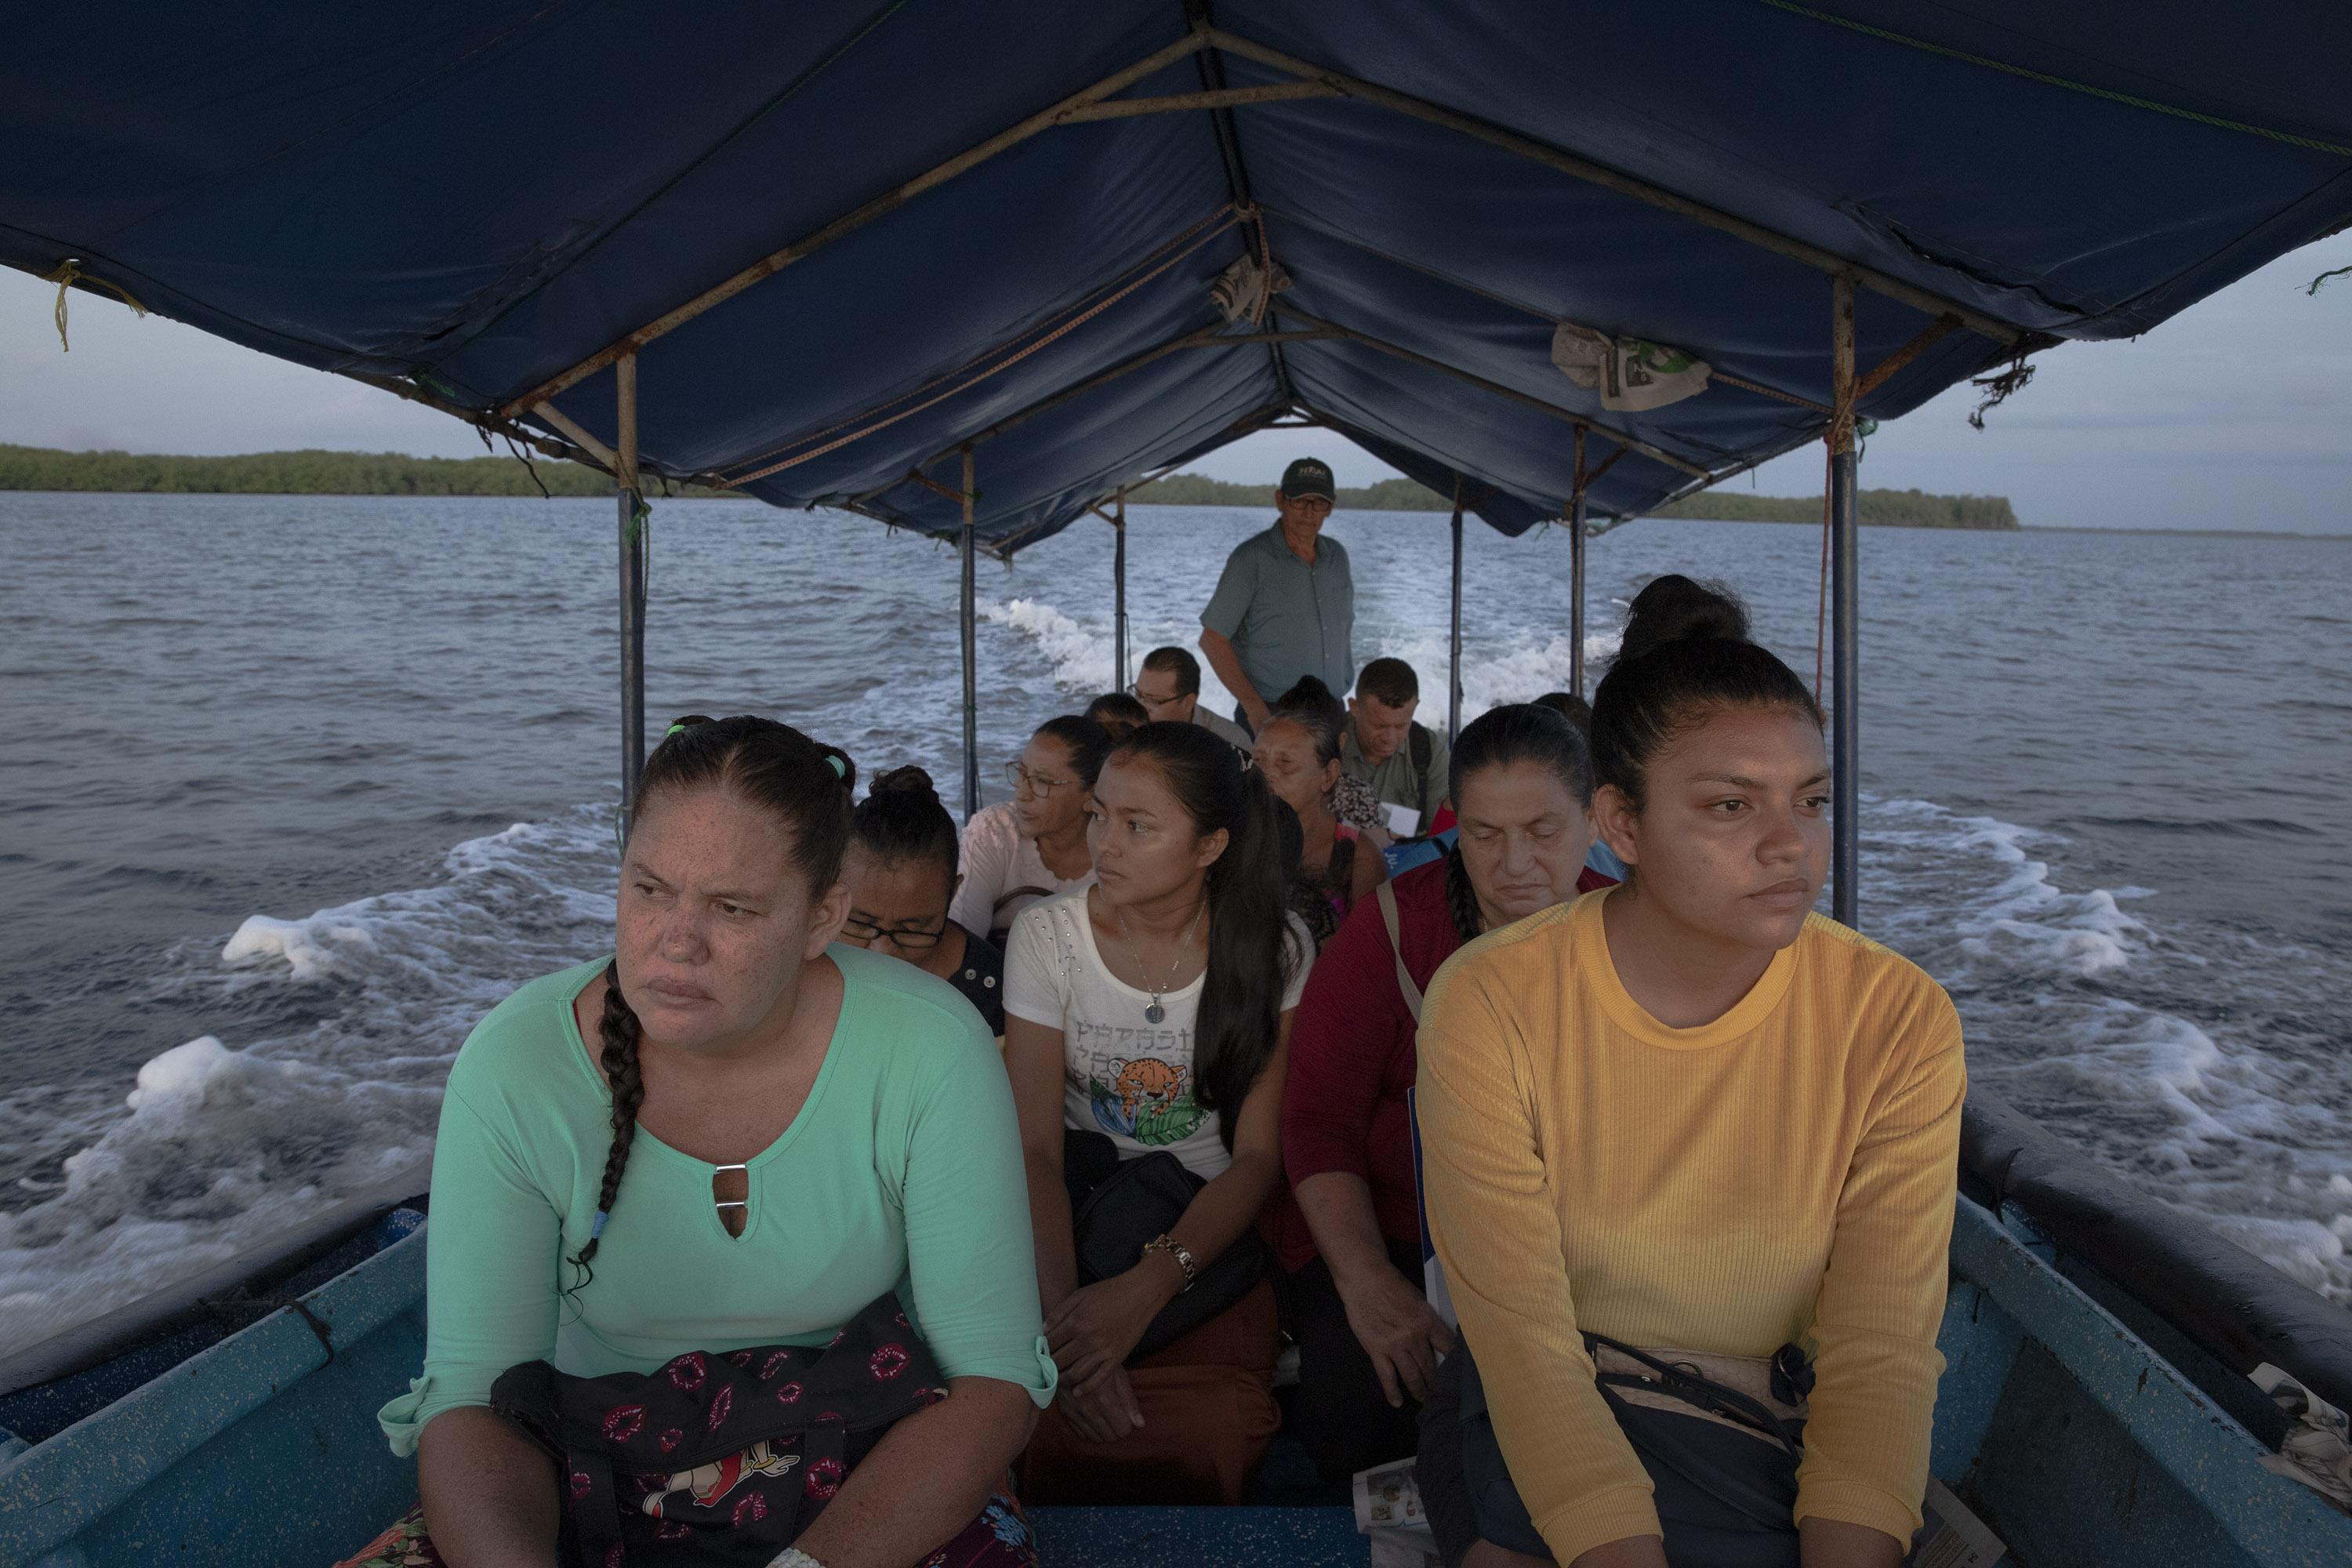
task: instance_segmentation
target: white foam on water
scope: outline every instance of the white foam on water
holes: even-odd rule
[[[975,609],[985,621],[1006,626],[1032,645],[1047,660],[1051,679],[1055,685],[1090,697],[1114,689],[1115,643],[1108,631],[1085,626],[1052,605],[1040,600],[1015,597],[1008,602],[979,601]]]
[[[58,1181],[27,1184],[38,1201],[0,1217],[0,1313],[10,1344],[27,1344],[239,1255],[335,1203],[393,1179],[428,1153],[448,1062],[472,1025],[519,983],[610,947],[613,845],[606,811],[582,808],[555,824],[523,825],[453,847],[436,883],[362,899],[297,920],[253,916],[217,951],[190,946],[153,989],[199,1017],[208,1005],[284,1018],[287,1027],[239,1044],[205,1033],[144,1063],[118,1111],[91,1121],[89,1142],[63,1161]]]
[[[1108,616],[1087,612],[1084,620],[1041,598],[1015,598],[1003,603],[980,601],[976,606],[982,619],[1008,629],[1038,654],[1054,686],[1069,695],[1089,697],[1113,689],[1116,644]],[[1571,682],[1573,639],[1565,633],[1521,632],[1496,651],[1489,638],[1465,647],[1464,666],[1464,721],[1494,707],[1570,688]],[[1395,638],[1363,657],[1400,657],[1413,666],[1423,684],[1421,721],[1443,723],[1450,647],[1446,636],[1416,632]],[[1164,641],[1191,648],[1199,628],[1130,623],[1130,661],[1139,662],[1143,654]],[[1587,672],[1597,671],[1614,653],[1619,640],[1615,632],[1585,637]],[[1203,663],[1202,701],[1217,712],[1231,712],[1234,700]]]
[[[234,964],[276,959],[285,963],[291,978],[300,984],[329,980],[338,970],[338,950],[347,948],[371,949],[373,943],[365,927],[347,921],[332,921],[326,911],[307,921],[287,921],[258,914],[249,917],[223,947],[222,962]]]
[[[260,1008],[282,1025],[238,1033],[218,1026],[151,1058],[115,1108],[88,1117],[84,1145],[51,1177],[26,1184],[36,1201],[0,1218],[0,1305],[12,1343],[28,1343],[269,1241],[323,1208],[389,1179],[427,1153],[448,1062],[468,1029],[518,983],[605,950],[611,942],[613,852],[609,807],[579,807],[553,823],[520,825],[452,847],[436,880],[289,919],[255,914],[219,946],[190,944],[152,989],[187,1014]],[[2318,1289],[2352,1300],[2352,1163],[2339,1130],[2352,1094],[2352,1068],[2282,1060],[2241,1039],[2227,1023],[2231,999],[2202,1023],[2166,1002],[2166,985],[2234,973],[2224,954],[2185,952],[2152,921],[2120,907],[2154,895],[2143,887],[2072,891],[2052,871],[2061,839],[1916,799],[1865,802],[1864,848],[1870,930],[1926,965],[1951,989],[1964,1014],[1975,1079],[2040,1117],[2141,1189],[2203,1215],[2229,1237]],[[1108,630],[1029,598],[987,607],[988,618],[1034,647],[1055,690],[1073,699],[1109,686]],[[1465,657],[1465,711],[1566,686],[1571,647],[1561,634],[1485,640]],[[1444,640],[1422,636],[1397,647],[1419,667],[1443,671]],[[1179,638],[1179,627],[1140,626],[1136,651]],[[1614,639],[1588,638],[1588,669],[1604,666]]]
[[[2063,840],[1992,818],[1958,815],[1926,800],[1865,800],[1863,847],[1869,930],[1923,964],[1950,990],[1963,1015],[1973,1079],[2047,1123],[2138,1189],[2203,1216],[2224,1235],[2326,1294],[2352,1301],[2352,1156],[2339,1128],[2352,1099],[2352,1065],[2327,1050],[2301,1060],[2261,1041],[2251,1020],[2277,1005],[2276,972],[2181,949],[2151,920],[2124,910],[2120,903],[2158,896],[2141,886],[2074,892],[2053,877],[2050,860]]]

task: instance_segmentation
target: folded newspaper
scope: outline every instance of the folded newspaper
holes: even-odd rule
[[[2352,1416],[2310,1391],[2288,1373],[2273,1364],[2263,1363],[2248,1375],[2292,1423],[2277,1454],[2261,1457],[2263,1468],[2314,1489],[2341,1511],[2352,1512]]]
[[[1922,1507],[1925,1524],[1915,1537],[1912,1553],[1905,1559],[1906,1568],[1992,1568],[2006,1559],[2006,1546],[1940,1482],[1930,1477]]]
[[[1360,1532],[1425,1525],[1426,1518],[1416,1478],[1417,1460],[1403,1459],[1360,1472],[1353,1479],[1354,1512]]]
[[[1371,1568],[1441,1568],[1434,1538],[1428,1526],[1415,1476],[1416,1461],[1408,1459],[1363,1470],[1353,1479],[1354,1512],[1358,1530],[1370,1538]]]

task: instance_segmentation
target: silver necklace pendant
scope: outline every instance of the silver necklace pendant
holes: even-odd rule
[[[1176,961],[1170,967],[1170,982],[1171,985],[1182,964],[1185,947],[1206,909],[1206,901],[1204,898],[1181,938],[1178,939]],[[1143,1012],[1147,1022],[1155,1026],[1161,1024],[1168,1015],[1160,998],[1164,992],[1154,989]],[[1126,928],[1123,910],[1114,906],[1113,913],[1122,940],[1139,970],[1145,969],[1140,952],[1135,945]]]

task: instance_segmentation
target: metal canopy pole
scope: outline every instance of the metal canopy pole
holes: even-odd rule
[[[964,758],[965,817],[968,823],[980,808],[980,771],[977,749],[976,647],[976,612],[975,458],[973,447],[968,443],[962,448],[961,563],[961,640],[962,672],[962,733]]]
[[[1587,489],[1586,429],[1580,426],[1573,432],[1573,485],[1569,518],[1570,529],[1571,658],[1571,685],[1574,695],[1583,698],[1585,686],[1585,598]]]
[[[642,500],[638,487],[637,360],[633,353],[615,361],[617,421],[615,479],[618,505],[622,774],[621,827],[624,839],[633,824],[637,802],[638,783],[646,757],[644,639],[646,607],[646,558]]]
[[[1452,568],[1451,589],[1451,626],[1449,649],[1449,700],[1447,738],[1450,747],[1458,737],[1461,724],[1463,692],[1462,668],[1462,595],[1464,556],[1464,512],[1461,496],[1461,479],[1457,473],[1454,485],[1454,500],[1451,521]]]
[[[1129,620],[1127,604],[1127,522],[1125,506],[1125,490],[1123,487],[1117,493],[1113,523],[1116,533],[1114,559],[1115,625],[1115,663],[1116,689],[1124,692],[1130,682],[1129,650]]]
[[[1856,927],[1858,902],[1858,521],[1856,506],[1854,282],[1842,275],[1832,281],[1832,363],[1833,413],[1829,430],[1829,507],[1831,517],[1832,662],[1833,919]]]

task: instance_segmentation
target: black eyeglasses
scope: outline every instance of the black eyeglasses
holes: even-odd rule
[[[1154,696],[1147,693],[1140,686],[1139,681],[1126,687],[1127,693],[1143,704],[1148,710],[1171,706],[1192,693],[1176,693],[1166,696]]]
[[[902,951],[924,951],[935,946],[942,940],[947,922],[943,917],[938,929],[928,930],[910,926],[888,927],[876,924],[854,913],[845,921],[844,932],[857,942],[867,943],[883,941]]]

